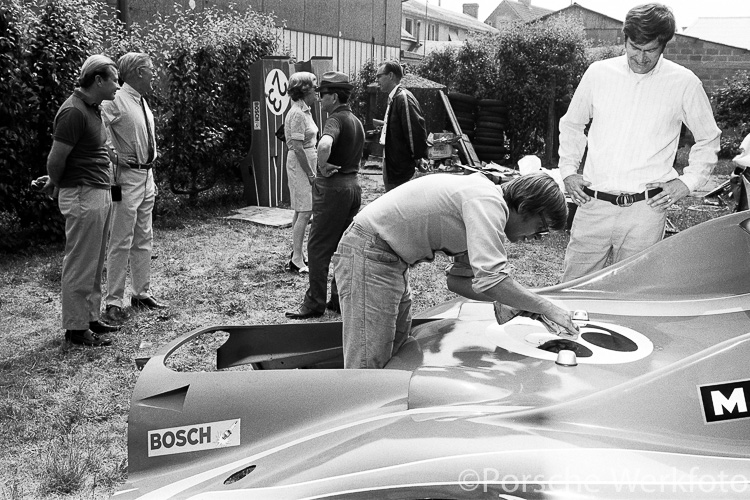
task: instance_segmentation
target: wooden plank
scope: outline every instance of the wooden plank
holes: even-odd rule
[[[455,134],[459,136],[458,145],[466,160],[469,166],[474,166],[480,163],[479,159],[468,137],[463,133],[451,104],[447,96],[443,90],[439,90],[440,95]]]
[[[224,217],[225,219],[244,220],[257,224],[281,228],[291,227],[294,211],[287,209],[253,206],[250,206],[235,210],[236,214],[230,216]]]
[[[480,161],[475,151],[471,142],[466,134],[462,134],[460,144],[462,144],[464,148],[466,157],[471,159],[470,166],[479,165]]]

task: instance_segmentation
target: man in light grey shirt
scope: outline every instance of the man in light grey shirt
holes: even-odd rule
[[[480,173],[467,176],[436,174],[415,179],[373,201],[362,210],[342,238],[334,257],[335,275],[339,288],[343,325],[344,364],[346,368],[382,368],[408,338],[411,326],[411,297],[409,283],[409,268],[419,262],[432,260],[437,251],[453,256],[467,256],[473,273],[471,298],[499,302],[521,310],[544,315],[570,332],[577,331],[568,312],[517,284],[508,274],[505,240],[513,242],[553,229],[564,229],[567,218],[567,206],[562,191],[549,175],[542,173],[523,176],[503,185],[498,185]]]
[[[150,58],[146,53],[131,52],[122,56],[118,62],[120,76],[124,83],[113,100],[102,106],[102,116],[106,129],[108,140],[107,144],[111,161],[114,166],[114,182],[122,191],[122,200],[113,202],[113,212],[107,259],[107,276],[106,317],[113,322],[120,322],[128,317],[123,310],[126,276],[129,265],[131,273],[131,305],[135,308],[156,309],[166,307],[155,299],[150,293],[150,270],[153,238],[152,217],[156,191],[152,166],[157,155],[154,131],[154,118],[143,96],[150,92],[155,69]]]

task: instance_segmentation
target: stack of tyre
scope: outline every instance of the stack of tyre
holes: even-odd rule
[[[449,93],[448,98],[462,132],[473,142],[474,138],[474,132],[477,115],[477,109],[478,99],[470,95],[459,93]]]
[[[509,126],[508,107],[499,100],[489,99],[478,100],[478,108],[472,143],[479,159],[485,162],[493,162],[501,164],[507,160],[508,151],[505,145],[505,132]]]

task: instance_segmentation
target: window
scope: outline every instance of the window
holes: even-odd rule
[[[406,18],[405,21],[405,30],[409,33],[413,35],[414,34],[413,29],[413,20],[408,18]]]
[[[438,40],[438,25],[434,24],[428,24],[428,28],[427,37],[428,40]]]

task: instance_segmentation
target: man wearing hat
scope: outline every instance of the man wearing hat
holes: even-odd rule
[[[287,312],[286,317],[293,319],[304,319],[322,316],[327,308],[340,313],[337,287],[334,279],[331,285],[331,300],[326,304],[328,275],[331,258],[345,229],[350,225],[361,204],[361,189],[357,180],[363,149],[365,136],[362,124],[352,112],[348,102],[353,87],[347,74],[333,71],[323,74],[318,89],[321,101],[321,109],[329,114],[318,145],[318,156],[317,175],[312,186],[313,206],[313,219],[308,241],[309,286],[302,304],[297,311]]]
[[[101,292],[101,279],[110,220],[111,201],[109,167],[110,161],[105,144],[105,137],[99,106],[104,101],[113,100],[118,89],[118,71],[114,61],[102,55],[95,55],[88,58],[82,66],[77,88],[58,110],[53,125],[53,144],[47,160],[48,181],[43,189],[46,193],[57,193],[59,208],[65,219],[66,240],[61,278],[62,292],[62,325],[66,330],[65,339],[73,343],[94,346],[109,346],[112,341],[108,334],[118,329],[100,322]]]

